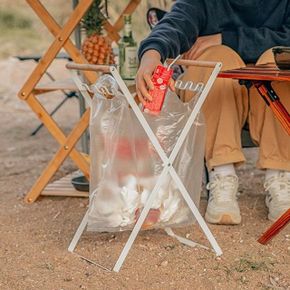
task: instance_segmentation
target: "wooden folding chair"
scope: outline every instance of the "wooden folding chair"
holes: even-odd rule
[[[78,4],[72,12],[66,24],[61,28],[39,0],[26,0],[27,2],[45,25],[54,36],[54,40],[37,65],[21,89],[18,94],[19,98],[25,101],[56,140],[60,144],[60,148],[44,170],[34,185],[24,198],[26,202],[31,203],[35,201],[39,196],[52,177],[69,155],[77,166],[88,179],[89,177],[89,165],[83,155],[75,149],[75,145],[88,127],[90,111],[86,110],[79,121],[67,137],[65,135],[36,97],[36,95],[42,93],[65,88],[64,84],[42,88],[38,83],[61,49],[64,48],[73,61],[77,63],[86,63],[86,61],[79,51],[69,38],[93,2],[93,0],[80,0]],[[120,38],[118,32],[123,28],[122,15],[123,13],[131,14],[142,0],[131,0],[120,16],[115,25],[113,25],[106,21],[105,28],[108,32],[109,37],[116,41]],[[97,78],[97,73],[87,70],[84,74],[89,83],[95,82]]]

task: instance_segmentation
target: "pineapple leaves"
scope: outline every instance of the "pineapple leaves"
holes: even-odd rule
[[[104,21],[108,18],[107,4],[107,0],[94,0],[93,3],[88,11],[85,15],[82,20],[82,26],[86,31],[87,35],[89,36],[95,33],[97,34],[101,34],[102,33]],[[102,14],[103,9],[106,11],[104,11],[106,15],[105,17],[103,13]]]

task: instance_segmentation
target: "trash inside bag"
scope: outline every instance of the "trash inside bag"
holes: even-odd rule
[[[136,222],[163,169],[163,163],[133,111],[130,107],[125,97],[119,90],[116,82],[111,75],[103,75],[94,86],[95,92],[92,102],[90,125],[90,146],[91,162],[90,199],[88,221],[88,231],[109,231],[113,232],[132,229]],[[198,206],[200,197],[202,178],[205,135],[205,126],[200,113],[190,130],[173,164],[176,171],[195,204]],[[171,226],[178,226],[192,223],[194,220],[189,208],[172,178],[168,175],[163,181],[157,193],[142,229],[161,228]],[[149,124],[168,157],[174,147],[198,97],[199,93],[190,103],[182,103],[176,94],[169,92],[166,97],[161,113],[157,116],[143,113],[145,118]],[[108,92],[112,97],[108,98]]]

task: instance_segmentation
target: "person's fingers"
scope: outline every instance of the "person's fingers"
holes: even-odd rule
[[[136,80],[136,91],[138,98],[142,104],[146,103],[146,98],[142,93],[140,89],[141,87],[145,87],[145,85],[143,77],[139,75],[137,75]]]
[[[144,73],[143,76],[144,79],[148,88],[151,90],[155,89],[154,88],[154,85],[151,79],[152,75],[148,73]]]
[[[138,88],[139,90],[142,95],[143,100],[144,99],[148,99],[146,100],[152,101],[152,98],[148,91],[148,88],[147,83],[144,76],[146,75],[144,74],[142,74],[141,78],[143,78],[139,81]],[[154,86],[152,83],[153,87],[154,89]]]
[[[171,78],[169,81],[168,85],[171,91],[174,92],[175,90],[175,81]]]
[[[152,101],[152,98],[148,91],[147,86],[144,79],[143,75],[142,74],[137,80],[137,84],[136,88],[139,92],[138,97],[140,94],[141,99],[139,100],[143,99],[145,103],[146,101],[147,100]]]
[[[140,92],[141,93],[143,98],[147,100],[152,101],[152,98],[148,91],[146,86],[144,81],[140,86],[139,88]]]
[[[141,93],[137,88],[136,92],[139,100],[144,106],[146,102]]]

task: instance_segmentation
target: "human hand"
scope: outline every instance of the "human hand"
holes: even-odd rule
[[[161,61],[161,57],[158,51],[154,50],[148,50],[142,56],[139,68],[137,72],[136,79],[136,89],[138,97],[138,98],[143,105],[148,101],[152,101],[152,97],[150,96],[149,91],[154,89],[154,85],[151,79],[155,69],[158,65],[162,65]],[[174,81],[171,79],[169,83],[169,86],[172,91],[174,91]]]
[[[206,49],[212,46],[221,45],[222,43],[222,38],[220,33],[218,34],[198,37],[196,41],[189,51],[186,52],[183,56],[184,59],[189,59],[194,60],[198,58]]]

